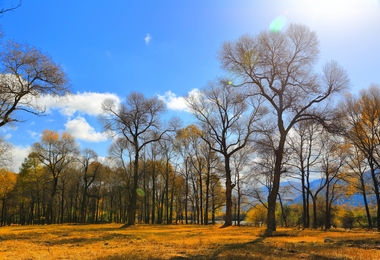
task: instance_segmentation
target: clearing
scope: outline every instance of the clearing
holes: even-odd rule
[[[73,225],[13,226],[0,228],[0,259],[101,259],[242,259],[373,259],[380,259],[380,236],[378,232],[359,230],[350,231],[342,230],[323,231],[313,230],[279,229],[273,237],[261,237],[264,229],[252,227],[238,227],[234,226],[222,229],[218,226],[182,225],[138,225],[126,227],[120,224],[99,224],[97,225]]]

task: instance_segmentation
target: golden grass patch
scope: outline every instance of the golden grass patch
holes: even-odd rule
[[[378,232],[354,231],[332,231],[310,230],[279,229],[273,237],[262,237],[263,229],[248,227],[237,227],[221,228],[217,226],[177,225],[139,225],[124,227],[119,224],[106,224],[102,225],[60,225],[38,226],[13,226],[0,228],[0,259],[109,259],[113,260],[120,259],[364,259],[380,259],[380,237]]]

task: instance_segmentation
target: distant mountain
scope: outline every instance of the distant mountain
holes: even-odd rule
[[[281,189],[282,191],[286,190],[287,191],[282,197],[283,202],[287,204],[302,204],[301,186],[302,188],[301,182],[291,181],[293,182],[281,182]],[[349,197],[343,196],[337,199],[334,204],[339,205],[347,204],[353,206],[364,206],[363,196],[360,194],[355,194]],[[321,183],[323,183],[323,179],[316,179],[310,183],[311,190],[315,190],[320,187]],[[368,195],[367,199],[369,202],[375,199],[374,195]],[[319,196],[324,196],[324,191],[321,191]]]

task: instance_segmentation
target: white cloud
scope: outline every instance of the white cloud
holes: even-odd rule
[[[120,103],[120,99],[117,95],[110,93],[83,92],[85,93],[79,93],[72,95],[59,98],[59,99],[49,95],[43,96],[36,100],[40,106],[45,106],[48,113],[52,109],[59,109],[60,113],[68,117],[72,116],[77,112],[81,112],[90,115],[97,116],[103,113],[102,112],[101,105],[105,99],[113,99]]]
[[[148,45],[152,39],[151,35],[149,34],[148,33],[144,39],[147,46]]]
[[[30,146],[14,146],[13,149],[13,168],[11,169],[13,172],[18,173],[21,166],[24,161],[25,158],[27,158],[30,152]]]
[[[174,93],[170,91],[168,91],[163,94],[165,95],[158,95],[158,98],[165,102],[168,108],[172,110],[181,111],[186,111],[188,110],[184,97],[176,97],[178,96]]]
[[[7,139],[11,139],[12,138],[12,134],[8,132],[11,130],[15,130],[16,128],[11,127],[13,126],[6,125],[2,127],[0,127],[0,138],[2,137],[7,140]]]
[[[158,95],[158,98],[165,102],[166,106],[167,104],[168,109],[176,111],[181,111],[190,112],[189,108],[186,103],[184,97],[178,96],[174,93],[170,91],[168,91],[163,94],[165,95]],[[187,95],[195,97],[199,96],[199,90],[197,89],[192,89]]]
[[[65,124],[66,130],[69,133],[75,138],[79,140],[83,140],[89,142],[99,142],[106,141],[108,138],[106,133],[102,132],[96,132],[96,130],[87,122],[85,118],[81,116],[78,116],[74,119],[70,120]]]
[[[39,141],[39,140],[41,136],[42,135],[34,131],[29,130],[27,131],[31,138],[37,141]]]

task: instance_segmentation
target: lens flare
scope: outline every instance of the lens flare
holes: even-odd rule
[[[145,195],[145,193],[143,189],[139,188],[138,189],[137,187],[136,192],[140,197],[144,197]]]
[[[270,30],[273,32],[278,32],[285,26],[286,22],[286,17],[282,15],[281,15],[277,17],[271,22],[270,26]]]

